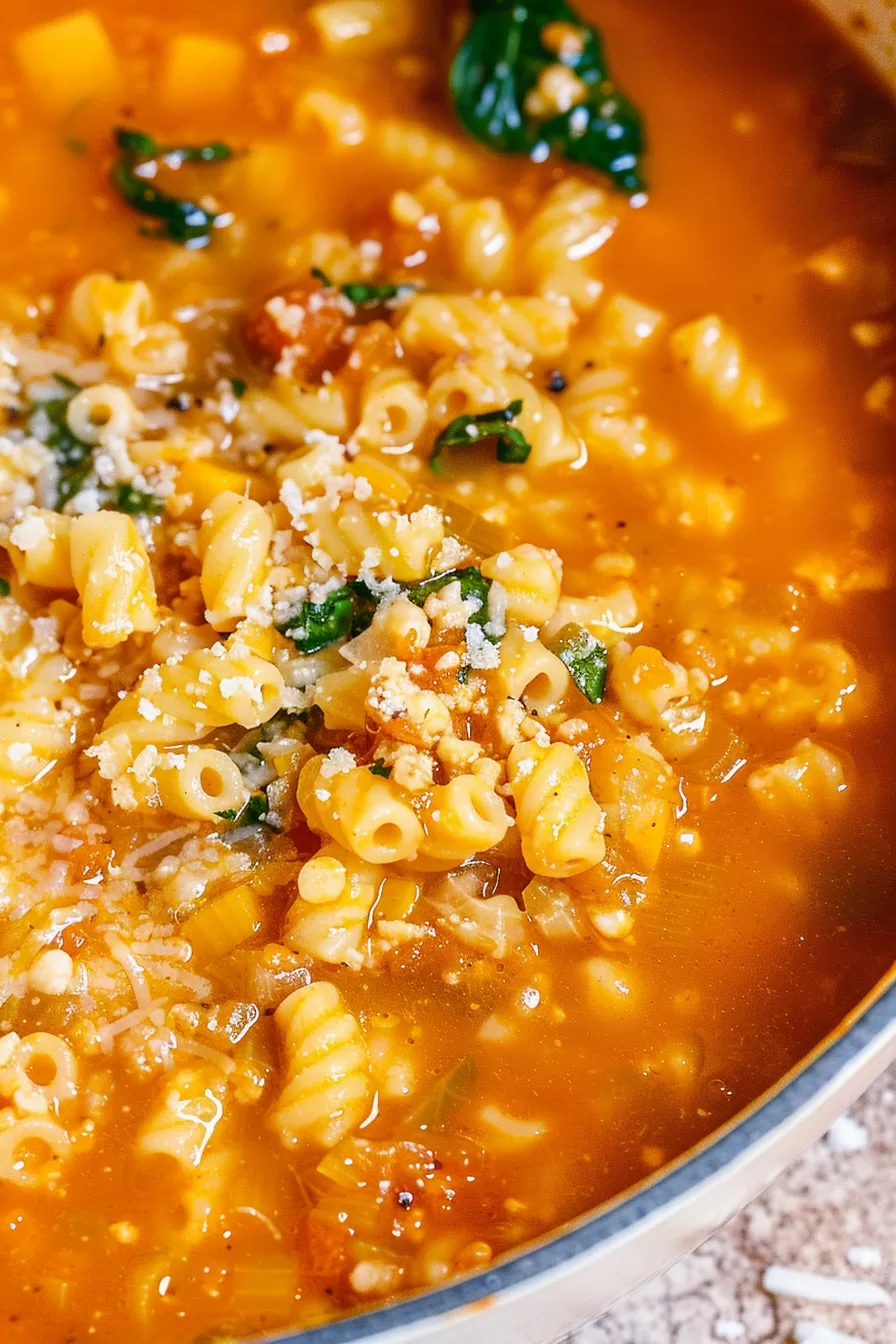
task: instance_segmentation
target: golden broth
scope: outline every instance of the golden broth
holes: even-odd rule
[[[826,79],[852,77],[833,42],[801,8],[768,0],[737,7],[704,0],[607,0],[595,6],[617,78],[644,111],[650,142],[650,202],[638,211],[616,200],[617,229],[594,263],[607,295],[624,292],[664,313],[667,331],[719,311],[789,411],[786,421],[759,434],[741,429],[688,382],[664,335],[638,364],[639,409],[679,446],[675,464],[648,472],[600,454],[510,487],[507,469],[486,464],[435,484],[524,539],[561,553],[567,594],[592,593],[597,555],[629,556],[647,612],[640,640],[676,657],[683,628],[718,644],[723,629],[745,650],[707,691],[719,725],[714,741],[674,765],[681,778],[673,824],[656,872],[623,865],[606,875],[605,903],[633,914],[630,936],[573,946],[536,937],[538,958],[481,961],[445,934],[361,969],[325,968],[368,1030],[396,1021],[418,1078],[410,1100],[386,1100],[362,1133],[375,1144],[393,1141],[436,1083],[469,1054],[477,1063],[473,1101],[538,1121],[540,1142],[501,1142],[466,1169],[460,1149],[483,1141],[468,1100],[447,1118],[445,1166],[460,1190],[427,1208],[428,1265],[396,1289],[473,1268],[611,1197],[710,1133],[795,1064],[888,971],[896,946],[889,766],[893,739],[893,592],[888,575],[824,601],[806,563],[819,554],[841,569],[891,565],[893,423],[863,408],[863,397],[894,351],[862,349],[849,328],[896,303],[896,255],[884,248],[873,293],[826,282],[806,260],[848,235],[876,247],[896,230],[896,194],[886,173],[847,167],[825,152],[816,98]],[[38,0],[3,17],[0,68],[0,316],[32,331],[55,333],[70,286],[92,269],[148,282],[161,313],[176,315],[197,351],[235,350],[234,376],[258,378],[229,328],[232,313],[307,266],[295,243],[314,229],[391,239],[390,197],[419,187],[432,169],[363,145],[333,148],[318,124],[292,123],[294,102],[311,83],[350,92],[371,125],[411,114],[449,138],[445,175],[463,197],[498,196],[519,228],[564,169],[493,156],[459,133],[443,96],[447,18],[419,4],[420,23],[399,50],[365,59],[322,52],[302,9],[284,0],[225,6],[194,0],[94,4],[125,72],[126,100],[51,116],[37,106],[12,54],[19,33],[69,11],[60,0]],[[4,1339],[38,1344],[128,1338],[188,1341],[321,1321],[378,1297],[347,1281],[343,1247],[308,1229],[321,1181],[273,1143],[257,1105],[236,1114],[226,1163],[209,1171],[207,1232],[189,1245],[178,1239],[181,1177],[134,1154],[134,1141],[160,1085],[116,1053],[98,1056],[96,1137],[49,1191],[0,1182],[0,1294]],[[246,152],[225,165],[181,169],[174,190],[213,191],[236,218],[199,253],[140,237],[141,219],[109,189],[110,126],[122,123],[181,144],[219,138]],[[760,642],[839,640],[856,659],[858,712],[812,727],[722,709],[758,676],[795,675],[787,658],[763,659]],[[845,762],[846,796],[812,828],[758,809],[746,778],[809,734]],[[177,113],[158,94],[165,43],[178,32],[216,33],[244,44],[247,67],[232,97],[199,96]],[[687,524],[688,503],[670,504],[664,481],[680,467],[739,493],[737,525],[717,531]],[[32,994],[4,1027],[66,1032],[59,999]],[[435,287],[465,287],[425,245],[405,273]],[[290,897],[284,887],[270,896],[255,944],[277,939]],[[588,998],[583,958],[603,958],[611,973]],[[115,817],[107,821],[120,860],[136,833]],[[317,844],[301,828],[293,838],[304,858]],[[512,856],[506,871],[514,893],[523,886]],[[535,362],[540,387],[554,360]]]

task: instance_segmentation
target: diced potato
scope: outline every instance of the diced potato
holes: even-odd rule
[[[237,90],[245,65],[246,51],[240,43],[230,39],[204,34],[181,34],[171,38],[166,51],[161,76],[161,96],[167,107],[178,111],[197,107],[201,108],[227,99]]]
[[[120,90],[121,74],[118,59],[103,25],[93,11],[83,11],[27,29],[14,43],[16,58],[35,96],[49,113],[65,115],[78,105],[90,100],[114,98]]]

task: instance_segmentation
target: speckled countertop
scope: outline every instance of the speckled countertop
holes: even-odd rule
[[[762,1288],[763,1271],[774,1264],[875,1283],[890,1291],[896,1301],[896,1069],[895,1065],[818,1144],[786,1171],[770,1189],[693,1254],[636,1293],[600,1321],[577,1332],[566,1344],[715,1344],[719,1340],[742,1344],[841,1344],[846,1334],[865,1344],[896,1344],[896,1305],[846,1308],[768,1295]],[[811,1331],[808,1322],[828,1328]]]

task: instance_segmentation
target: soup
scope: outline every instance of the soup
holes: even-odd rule
[[[0,1291],[7,1341],[215,1340],[313,1325],[480,1268],[647,1177],[750,1103],[836,1025],[885,974],[896,949],[889,798],[893,719],[892,471],[896,196],[880,144],[888,110],[809,13],[789,4],[606,0],[577,19],[558,4],[523,21],[497,6],[431,8],[416,0],[98,2],[74,15],[61,0],[6,11],[0,55],[0,346],[2,927],[0,937]],[[495,44],[519,40],[532,61],[520,121],[490,103]],[[591,29],[599,14],[616,94]]]

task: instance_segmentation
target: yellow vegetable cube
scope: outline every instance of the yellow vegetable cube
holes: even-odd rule
[[[121,74],[117,57],[102,23],[92,11],[83,11],[27,29],[14,43],[16,58],[37,99],[49,113],[64,115],[80,104],[92,100],[114,98],[120,90]]]
[[[208,35],[181,34],[171,39],[166,50],[161,79],[161,97],[170,108],[182,110],[224,101],[236,91],[244,70],[246,55],[244,47],[234,40]]]

